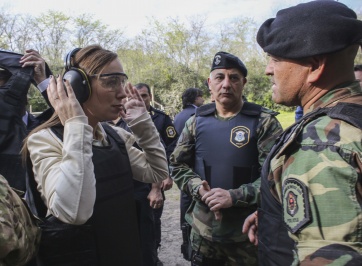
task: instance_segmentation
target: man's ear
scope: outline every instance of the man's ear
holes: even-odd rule
[[[314,83],[320,79],[325,69],[326,59],[326,57],[322,55],[318,55],[316,56],[315,56],[308,58],[308,63],[310,66],[310,71],[308,75],[307,81],[310,83]]]
[[[244,85],[247,83],[247,78],[244,77],[243,79]]]

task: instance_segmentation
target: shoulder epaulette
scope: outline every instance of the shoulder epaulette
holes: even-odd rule
[[[160,110],[153,107],[152,107],[150,111],[152,111],[156,113],[160,113],[161,114],[166,115],[166,113]]]

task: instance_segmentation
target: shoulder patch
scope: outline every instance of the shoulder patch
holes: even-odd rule
[[[176,135],[176,131],[174,127],[172,126],[168,126],[166,129],[166,133],[169,138],[174,138]]]
[[[308,190],[305,184],[299,180],[294,178],[287,178],[283,185],[283,191],[282,195],[283,205],[283,217],[284,223],[287,228],[291,233],[295,233],[310,222],[311,222],[311,212],[310,208]]]

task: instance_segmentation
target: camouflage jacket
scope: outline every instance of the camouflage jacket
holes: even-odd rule
[[[215,231],[221,232],[218,238],[222,242],[229,242],[242,241],[246,240],[246,235],[241,236],[242,222],[238,221],[231,224],[220,223],[214,219],[214,215],[204,203],[200,199],[198,191],[202,181],[201,177],[193,171],[195,149],[196,123],[196,117],[194,116],[187,120],[174,151],[170,157],[170,166],[171,176],[180,189],[194,198],[193,202],[187,212],[186,219],[200,235],[212,241],[218,241],[215,237]],[[275,140],[282,133],[282,128],[275,116],[277,113],[263,107],[261,113],[258,119],[257,131],[258,161],[262,165]],[[258,200],[260,183],[260,178],[251,184],[245,184],[238,188],[229,190],[234,205],[230,208],[222,210],[229,213],[232,217],[232,213],[241,213],[240,207],[255,207]],[[234,227],[236,222],[240,225],[237,230],[234,228],[233,235],[223,235],[223,228],[229,227]],[[215,117],[220,120],[230,120],[219,117],[215,112]]]
[[[270,162],[269,183],[276,182],[271,192],[282,205],[283,211],[283,221],[289,232],[289,236],[295,241],[296,245],[294,265],[324,265],[328,263],[335,265],[361,265],[362,237],[362,130],[357,128],[346,122],[326,116],[322,116],[310,121],[306,120],[302,122],[300,129],[287,140]],[[326,94],[307,110],[306,114],[320,107],[331,107],[340,102],[352,103],[362,105],[362,91],[357,81],[347,86],[333,89]]]
[[[35,255],[40,239],[40,229],[36,224],[35,218],[31,214],[26,204],[20,197],[15,190],[11,189],[4,177],[0,175],[0,265],[10,265],[14,266],[19,265],[23,265]]]

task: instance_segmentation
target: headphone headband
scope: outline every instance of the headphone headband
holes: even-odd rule
[[[68,53],[65,57],[64,60],[64,66],[66,71],[70,70],[73,66],[71,60],[80,49],[81,51],[81,48],[75,48],[69,52]]]

